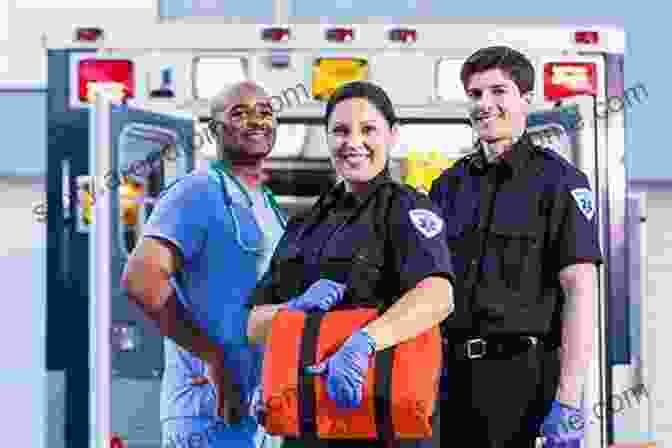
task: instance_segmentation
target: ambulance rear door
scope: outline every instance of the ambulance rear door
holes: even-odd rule
[[[95,190],[95,204],[88,211],[86,202],[79,202],[77,217],[79,230],[90,234],[90,255],[88,273],[82,268],[82,274],[90,277],[89,289],[92,300],[90,323],[91,339],[90,363],[92,367],[92,397],[94,438],[116,433],[131,446],[161,446],[159,410],[161,382],[164,367],[163,340],[155,323],[148,320],[138,306],[131,303],[120,284],[123,269],[130,254],[138,244],[144,225],[162,191],[176,180],[194,169],[194,121],[189,117],[146,110],[141,108],[101,101],[92,109],[90,131],[91,159],[90,172],[93,176],[88,186]],[[80,181],[78,195],[83,198],[82,186],[88,183]]]

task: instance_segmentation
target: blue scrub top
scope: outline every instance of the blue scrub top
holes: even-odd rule
[[[273,204],[263,194],[243,194],[239,186],[226,176],[218,176],[213,169],[192,172],[165,190],[144,228],[144,236],[168,240],[181,251],[184,262],[181,291],[178,297],[192,314],[193,319],[215,340],[227,347],[227,363],[231,368],[249,404],[260,381],[262,355],[261,348],[243,345],[231,346],[230,339],[232,332],[244,334],[244,307],[249,295],[266,268],[269,260],[284,230],[284,215],[275,210]],[[207,374],[204,362],[175,344],[172,340],[165,338],[165,366],[161,396],[161,420],[185,417],[216,417],[214,388],[211,384],[191,385],[192,378]],[[230,205],[225,205],[221,181],[223,180],[231,200]]]

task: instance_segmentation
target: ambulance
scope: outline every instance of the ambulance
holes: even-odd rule
[[[585,448],[604,448],[622,440],[647,442],[648,409],[628,346],[627,308],[630,299],[627,258],[626,183],[624,161],[625,112],[601,114],[600,105],[625,94],[623,74],[625,39],[623,30],[597,27],[538,26],[489,23],[437,24],[315,24],[263,25],[166,21],[149,24],[139,34],[122,26],[76,27],[46,36],[48,83],[48,145],[47,364],[52,400],[49,419],[50,440],[59,440],[66,447],[91,445],[160,448],[159,400],[163,363],[163,342],[154,324],[147,321],[119,290],[121,270],[162,187],[215,156],[213,141],[207,130],[209,115],[208,100],[226,84],[247,79],[259,82],[272,93],[279,118],[279,137],[266,167],[270,186],[290,215],[308,207],[337,180],[329,162],[322,119],[326,99],[340,83],[360,79],[375,81],[388,91],[402,124],[401,141],[392,153],[392,171],[398,179],[426,191],[441,171],[472,150],[473,138],[459,72],[462,62],[478,48],[500,44],[514,47],[528,56],[536,68],[536,86],[529,130],[538,142],[554,148],[587,175],[596,194],[600,242],[607,260],[600,270],[594,321],[595,356],[587,375],[584,403],[587,417]],[[610,401],[624,390],[637,391],[638,405],[617,415]],[[154,170],[133,170],[151,159]],[[172,157],[162,157],[168,147]],[[449,429],[443,436],[450,443]]]

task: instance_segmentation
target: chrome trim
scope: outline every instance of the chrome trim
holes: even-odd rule
[[[110,261],[112,254],[112,206],[113,196],[109,194],[99,194],[95,204],[95,215],[89,240],[89,251],[90,293],[93,322],[91,330],[93,354],[90,351],[90,374],[91,378],[90,395],[92,414],[92,426],[91,441],[95,441],[95,446],[107,446],[110,440],[111,430],[111,316],[112,275]],[[89,146],[90,168],[94,175],[94,179],[103,179],[113,169],[113,158],[111,134],[112,102],[103,86],[96,93],[96,99],[91,117],[92,142]]]

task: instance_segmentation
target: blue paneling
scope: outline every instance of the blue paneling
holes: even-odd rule
[[[162,0],[160,3],[160,16],[168,18],[183,17],[213,17],[234,16],[252,18],[268,23],[272,22],[273,0],[235,1],[237,0]]]
[[[0,158],[0,175],[44,175],[46,171],[46,94],[43,90],[35,89],[10,90],[0,88],[0,122],[3,130],[1,147],[3,152]]]

